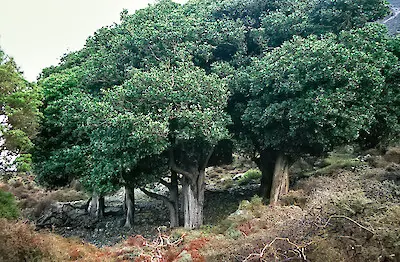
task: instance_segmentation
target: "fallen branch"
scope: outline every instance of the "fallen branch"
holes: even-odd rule
[[[151,252],[147,254],[146,250],[140,250],[142,251],[140,255],[138,257],[142,259],[146,259],[144,261],[158,262],[163,261],[163,251],[167,248],[171,247],[172,246],[176,247],[180,245],[184,240],[185,234],[182,234],[177,240],[173,241],[172,241],[170,236],[163,234],[162,233],[162,227],[160,227],[156,230],[158,230],[158,236],[155,240],[150,243],[145,239],[143,237],[143,247],[147,247],[150,248]]]
[[[375,235],[375,232],[374,234],[373,229],[371,230],[362,225],[356,221],[346,216],[338,215],[333,215],[329,217],[326,223],[322,226],[320,227],[325,228],[326,228],[331,220],[331,219],[336,218],[340,218],[345,219],[353,223],[364,230],[369,232],[373,235]]]
[[[280,240],[285,241],[295,247],[297,248],[295,250],[297,254],[299,254],[299,258],[303,260],[303,261],[307,261],[306,256],[304,252],[306,247],[313,243],[311,242],[304,245],[300,245],[292,242],[289,238],[286,238],[276,237],[269,243],[265,245],[262,249],[260,253],[253,253],[248,255],[243,261],[244,262],[250,261],[250,259],[257,258],[261,259],[264,257],[266,250],[272,246],[277,240]]]

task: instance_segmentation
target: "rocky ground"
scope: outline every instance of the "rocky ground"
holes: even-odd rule
[[[54,203],[42,213],[37,222],[40,227],[49,229],[65,237],[71,237],[95,244],[97,246],[112,245],[132,235],[141,235],[150,239],[155,236],[159,227],[168,227],[169,219],[168,210],[162,201],[156,200],[148,197],[139,190],[135,190],[135,226],[131,229],[123,228],[124,214],[122,207],[124,192],[121,190],[114,195],[105,197],[105,217],[101,219],[93,219],[85,211],[87,200],[83,200],[70,202],[58,202]],[[207,174],[207,183],[205,195],[206,202],[204,207],[205,225],[211,225],[216,224],[225,218],[236,210],[242,200],[248,200],[256,194],[259,186],[258,181],[251,181],[247,184],[238,186],[237,181],[247,170],[255,166],[249,161],[240,160],[232,165],[221,167],[209,168]]]
[[[189,230],[178,229],[154,235],[158,226],[167,224],[167,213],[161,203],[147,199],[137,191],[136,227],[129,231],[120,227],[120,222],[123,218],[121,209],[122,191],[107,198],[107,213],[105,218],[99,221],[91,220],[84,212],[85,201],[74,201],[80,196],[69,189],[58,191],[45,191],[38,189],[27,191],[29,183],[10,179],[8,185],[1,186],[19,197],[20,206],[39,206],[47,201],[27,203],[28,196],[46,196],[51,199],[65,202],[54,202],[44,209],[37,223],[49,223],[50,230],[72,238],[64,238],[56,234],[34,231],[34,226],[24,221],[0,221],[0,261],[195,261],[336,261],[356,262],[375,261],[400,261],[400,222],[400,146],[379,150],[369,150],[363,153],[348,147],[334,151],[322,159],[304,158],[295,164],[290,171],[293,184],[289,193],[283,196],[278,206],[264,206],[260,198],[252,197],[257,188],[256,179],[243,182],[254,171],[242,173],[251,166],[232,165],[208,170],[205,213],[206,226],[200,230]],[[113,246],[112,244],[132,234],[141,234],[149,237],[134,236]],[[98,248],[82,240],[86,240],[105,248]],[[250,199],[237,205],[240,199]],[[46,220],[46,212],[52,215]],[[82,199],[88,198],[83,194]]]
[[[135,226],[131,229],[122,228],[124,217],[121,202],[114,201],[115,196],[106,197],[106,204],[105,217],[99,220],[93,219],[83,213],[84,209],[85,201],[80,201],[69,204],[74,208],[64,208],[64,219],[60,219],[59,221],[53,220],[52,223],[54,232],[66,237],[71,237],[78,238],[96,245],[97,246],[112,245],[132,235],[141,235],[150,239],[155,236],[159,227],[168,226],[168,211],[165,207],[162,202],[153,199],[149,199],[145,196],[138,197],[135,209]],[[249,200],[255,193],[258,188],[258,184],[249,184],[247,186],[224,191],[206,191],[205,216],[205,224],[211,225],[219,222],[237,209],[241,200]],[[66,221],[65,217],[70,217],[70,221]],[[65,205],[65,203],[57,203],[60,205]],[[135,192],[140,196],[141,192]],[[54,226],[56,223],[61,225]]]
[[[388,17],[383,20],[383,23],[387,25],[390,33],[393,34],[399,34],[400,32],[400,0],[391,0],[387,1],[391,4],[391,13]]]

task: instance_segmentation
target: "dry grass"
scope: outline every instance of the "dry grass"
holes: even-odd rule
[[[400,261],[400,165],[388,161],[385,155],[383,168],[356,164],[353,169],[350,163],[354,160],[342,162],[330,171],[325,176],[321,174],[299,181],[294,190],[289,193],[280,203],[287,206],[275,207],[262,206],[257,201],[243,202],[238,210],[218,227],[214,229],[214,235],[202,252],[207,261],[306,261],[348,261],[352,262],[377,261]],[[337,159],[330,163],[338,163]]]
[[[395,164],[400,164],[400,147],[389,147],[384,156],[384,159],[388,162],[397,163]]]
[[[0,220],[0,242],[2,243],[0,246],[0,261],[8,262],[23,261],[116,261],[112,259],[109,253],[99,249],[92,245],[70,239],[66,239],[51,233],[40,233],[34,231],[34,226],[26,222],[20,221],[10,222],[12,221]]]

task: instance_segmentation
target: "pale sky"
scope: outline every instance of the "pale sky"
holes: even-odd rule
[[[57,65],[61,56],[70,51],[74,51],[82,48],[85,43],[86,38],[103,26],[107,26],[119,21],[120,12],[125,8],[131,13],[138,9],[146,7],[150,3],[154,3],[156,0],[0,0],[0,46],[6,54],[13,57],[24,73],[27,80],[31,81],[35,81],[42,69],[51,65]],[[183,3],[187,0],[176,0],[175,2]]]

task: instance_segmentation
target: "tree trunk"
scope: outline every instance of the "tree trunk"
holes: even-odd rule
[[[178,177],[176,172],[172,171],[171,174],[171,183],[169,199],[173,207],[170,210],[170,228],[179,227],[179,204],[178,199],[179,201],[178,182]]]
[[[99,196],[98,194],[94,192],[88,205],[87,211],[91,217],[100,218],[104,217],[104,211],[105,207],[104,202],[104,198],[103,196]]]
[[[170,226],[171,228],[178,227],[179,225],[179,214],[178,191],[178,180],[177,173],[172,171],[171,170],[172,175],[171,176],[171,182],[169,183],[161,179],[161,183],[167,187],[169,191],[169,197],[159,194],[150,191],[145,188],[141,188],[141,191],[147,195],[148,196],[162,201],[167,207],[169,211],[170,219]]]
[[[98,218],[102,218],[104,217],[105,205],[105,201],[104,196],[100,196],[98,199],[98,203],[97,207],[96,216]]]
[[[164,202],[168,208],[170,217],[170,227],[173,228],[178,227],[179,225],[179,217],[177,217],[177,214],[175,206],[172,202],[168,200],[164,200]]]
[[[129,228],[133,227],[134,223],[134,204],[135,200],[134,195],[134,189],[131,188],[126,186],[125,189],[125,206],[126,210],[125,217],[126,218],[125,221],[124,227],[128,227]]]
[[[98,202],[98,195],[96,193],[92,193],[94,194],[91,197],[91,199],[88,205],[87,211],[91,217],[96,217],[96,213],[98,208],[97,206]]]
[[[192,161],[192,164],[188,164],[183,168],[178,167],[175,162],[175,159],[173,150],[169,150],[169,165],[172,171],[183,175],[182,182],[183,205],[182,205],[184,216],[184,228],[190,229],[199,228],[203,223],[203,208],[204,204],[205,182],[205,170],[209,162],[211,156],[214,150],[214,147],[212,147],[206,156],[199,157],[198,161]]]
[[[264,151],[260,152],[260,157],[261,158],[257,159],[256,163],[260,170],[262,174],[261,180],[261,184],[259,190],[259,195],[263,200],[265,203],[268,202],[269,198],[270,198],[274,172],[274,165],[276,161],[276,156],[272,153]]]
[[[288,158],[284,154],[280,154],[276,160],[274,172],[270,199],[270,204],[275,205],[278,201],[281,196],[287,194],[289,189],[289,173],[288,171],[289,167],[289,163]]]
[[[184,202],[183,206],[184,212],[184,228],[190,229],[199,228],[203,223],[203,214],[204,196],[205,184],[204,186],[205,174],[205,170],[198,172],[198,174],[193,176],[193,180],[185,176],[183,178],[183,192]]]

